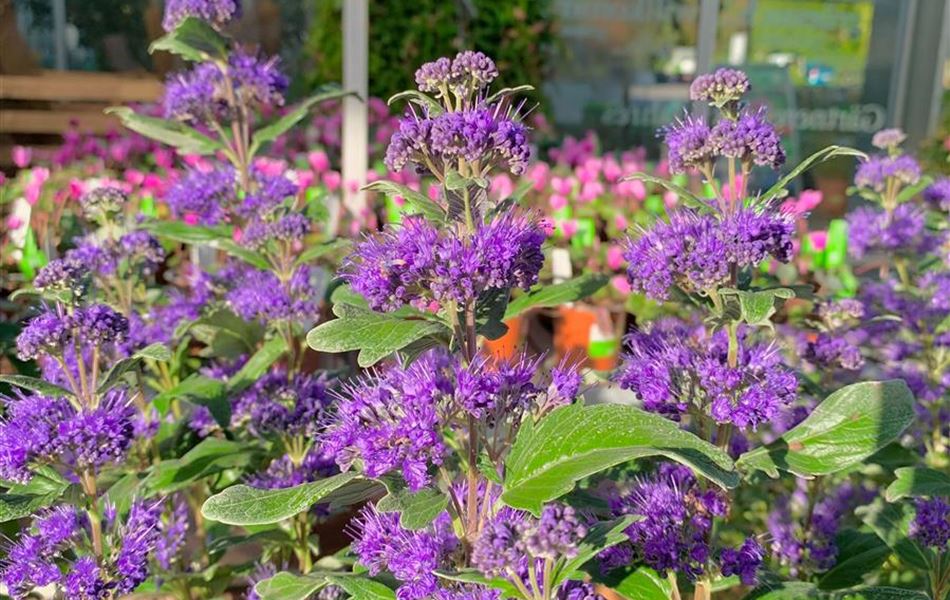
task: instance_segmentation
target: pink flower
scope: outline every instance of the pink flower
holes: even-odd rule
[[[315,180],[315,176],[313,172],[309,170],[299,170],[295,172],[297,185],[299,190],[304,190],[310,187]]]
[[[500,174],[492,179],[490,188],[490,192],[494,198],[501,200],[510,196],[514,190],[514,185],[510,177],[506,174]]]
[[[598,181],[589,181],[583,184],[579,198],[583,202],[590,202],[594,200],[599,196],[604,193],[604,187],[602,183]]]
[[[286,165],[285,161],[263,157],[260,157],[254,160],[254,168],[265,175],[271,177],[276,177],[282,175],[286,169]]]
[[[538,221],[538,225],[546,236],[550,237],[554,233],[555,229],[555,223],[551,218],[543,217]]]
[[[646,188],[642,181],[638,180],[629,180],[625,181],[622,181],[616,184],[616,193],[621,196],[633,198],[637,200],[643,200],[646,196]]]
[[[165,169],[169,169],[173,167],[174,163],[174,151],[166,148],[159,148],[154,151],[154,158],[156,165]]]
[[[240,242],[243,236],[243,230],[239,227],[235,227],[232,233],[232,240],[235,242]]]
[[[15,215],[10,215],[7,219],[6,223],[8,230],[15,230],[19,228],[24,224],[23,220]]]
[[[142,188],[152,194],[158,193],[164,189],[165,182],[159,174],[151,173],[146,174],[142,183]]]
[[[568,239],[572,237],[576,233],[578,229],[578,224],[576,220],[572,219],[561,220],[560,225],[561,231],[564,237]]]
[[[813,231],[808,233],[808,238],[811,245],[816,251],[820,252],[824,251],[827,246],[828,236],[827,231],[820,230],[818,231]]]
[[[553,210],[558,211],[562,209],[567,206],[568,202],[567,198],[559,194],[554,194],[549,197],[549,204]]]
[[[671,208],[677,205],[679,199],[676,193],[672,191],[666,191],[663,196],[664,203],[667,208]]]
[[[323,151],[313,151],[308,154],[307,157],[308,162],[313,171],[319,174],[322,173],[330,168],[330,161],[328,155]]]
[[[609,269],[615,271],[622,267],[624,262],[623,251],[621,247],[617,245],[609,245],[606,255],[606,262]]]
[[[321,179],[324,184],[330,192],[333,192],[340,188],[342,177],[338,171],[328,171],[323,173]]]
[[[34,205],[38,202],[41,194],[44,183],[49,179],[49,169],[42,167],[36,167],[31,171],[30,180],[24,188],[24,196],[29,204]]]
[[[404,206],[405,202],[405,199],[400,195],[397,194],[392,196],[391,197],[395,205],[400,207]]]
[[[799,196],[799,205],[802,206],[805,211],[811,211],[823,202],[823,193],[819,190],[812,190],[803,190]]]
[[[109,148],[109,154],[113,161],[121,163],[126,161],[128,159],[130,152],[129,144],[124,142],[119,142],[117,143],[113,143]]]
[[[12,152],[12,158],[15,166],[21,169],[28,167],[32,159],[32,148],[18,145],[13,147]]]
[[[184,215],[183,220],[186,224],[193,226],[199,224],[199,216],[195,213],[188,213]]]
[[[550,173],[550,168],[547,163],[541,162],[537,162],[529,168],[527,177],[533,181],[533,187],[534,191],[543,191],[547,184],[547,180]]]
[[[626,218],[623,214],[617,213],[614,218],[615,227],[621,231],[626,230],[627,226],[628,226],[628,222]]]
[[[552,189],[557,193],[564,196],[570,195],[573,189],[575,180],[572,178],[551,177],[551,183]]]
[[[631,292],[631,287],[625,275],[618,275],[611,278],[611,283],[614,288],[615,289],[622,294],[626,295]]]
[[[427,190],[427,196],[432,200],[438,200],[441,196],[441,187],[436,184],[430,184]]]
[[[610,182],[615,182],[624,174],[618,162],[612,158],[604,161],[603,172],[605,179]]]
[[[85,182],[81,180],[76,178],[72,178],[68,184],[69,195],[73,200],[77,200],[82,197],[85,192],[86,188]]]
[[[125,180],[130,184],[134,186],[141,185],[145,177],[144,173],[136,169],[128,169],[124,175]]]

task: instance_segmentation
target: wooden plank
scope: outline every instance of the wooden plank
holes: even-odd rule
[[[0,109],[0,133],[6,134],[17,133],[34,133],[63,134],[70,126],[70,122],[75,119],[78,123],[80,131],[101,134],[121,127],[119,120],[112,116],[106,115],[99,111],[75,111],[66,109],[57,111]]]
[[[111,103],[144,102],[153,102],[158,100],[162,93],[163,86],[161,82],[151,77],[132,76],[103,73],[60,71],[46,71],[38,75],[0,75],[0,99],[64,101],[91,101]]]

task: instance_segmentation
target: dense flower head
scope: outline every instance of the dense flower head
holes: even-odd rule
[[[126,267],[124,275],[134,273],[146,277],[154,275],[165,259],[165,252],[158,239],[148,232],[143,230],[137,230],[124,234],[118,241],[118,247],[120,259]]]
[[[129,328],[129,322],[127,318],[110,307],[103,304],[95,304],[75,309],[69,316],[68,320],[75,340],[84,344],[99,346],[122,343],[127,339]]]
[[[398,468],[411,489],[418,491],[430,481],[429,465],[441,465],[446,449],[442,439],[439,400],[450,391],[450,384],[439,365],[444,358],[429,353],[405,368],[395,366],[382,372],[368,374],[345,386],[342,396],[336,403],[336,412],[322,438],[324,452],[334,457],[341,469],[346,470],[359,458],[367,475],[375,478]]]
[[[223,75],[217,65],[209,62],[196,65],[191,70],[170,74],[166,80],[163,100],[164,116],[168,119],[194,123],[209,123],[227,114],[228,106],[226,101],[216,95]]]
[[[728,341],[726,332],[720,330],[710,336],[702,327],[693,327],[671,319],[657,321],[649,330],[632,333],[625,340],[627,348],[622,364],[612,378],[621,386],[638,394],[646,410],[678,418],[694,403],[720,423],[731,423],[742,429],[753,429],[771,420],[795,399],[797,387],[796,377],[782,365],[780,353],[773,347],[753,342],[745,329],[739,331],[739,348],[736,367],[728,366]]]
[[[23,328],[17,338],[17,347],[19,359],[26,360],[33,359],[43,354],[54,353],[62,350],[63,346],[71,339],[70,323],[67,317],[54,311],[49,311],[40,314],[29,321]]]
[[[654,476],[637,481],[629,490],[610,499],[611,510],[616,516],[631,515],[643,517],[625,529],[630,541],[600,555],[602,567],[606,569],[622,566],[625,560],[635,559],[660,572],[672,570],[691,578],[701,575],[710,553],[707,539],[712,528],[713,518],[726,515],[727,507],[720,493],[714,490],[703,491],[689,468],[665,463]]]
[[[703,118],[691,116],[687,114],[672,124],[662,129],[660,133],[664,136],[664,140],[668,150],[669,167],[671,172],[680,173],[707,168],[715,160],[715,151],[710,141],[712,132],[709,126]]]
[[[451,69],[451,79],[450,86],[454,88],[455,93],[461,96],[480,91],[489,85],[499,74],[494,61],[483,53],[475,51],[463,51],[456,55],[452,62]]]
[[[99,186],[88,191],[80,197],[79,202],[85,216],[91,219],[99,219],[117,214],[122,211],[128,202],[128,196],[124,191],[119,188],[111,186]]]
[[[304,435],[310,438],[316,435],[318,426],[324,419],[324,413],[331,403],[326,380],[322,375],[299,373],[290,378],[284,369],[275,369],[262,376],[232,401],[231,428],[245,431],[252,436],[259,437],[279,434]]]
[[[768,212],[757,212],[751,209],[741,209],[721,220],[715,216],[684,209],[674,213],[668,222],[659,222],[636,238],[628,240],[624,258],[628,261],[627,276],[634,289],[641,291],[653,299],[668,299],[672,287],[677,286],[688,292],[697,292],[717,289],[728,282],[732,264],[740,268],[752,267],[770,257],[784,263],[791,259],[793,226],[787,214]]]
[[[418,89],[423,92],[432,93],[437,93],[441,91],[442,86],[447,86],[451,80],[452,66],[452,60],[446,57],[442,57],[437,60],[425,63],[416,70],[415,75],[415,79]]]
[[[165,200],[175,217],[195,222],[196,224],[213,225],[223,222],[227,215],[227,206],[235,200],[236,195],[234,170],[230,168],[220,168],[212,171],[191,170],[168,191]]]
[[[872,145],[883,150],[896,150],[906,139],[906,135],[900,128],[889,128],[878,131],[874,134],[871,141]]]
[[[838,329],[846,325],[855,323],[865,316],[865,309],[864,305],[860,300],[852,298],[844,298],[820,302],[816,308],[817,316],[832,330]]]
[[[573,507],[557,503],[544,505],[540,518],[536,520],[525,520],[519,525],[518,530],[526,553],[535,558],[546,558],[555,559],[576,557],[578,550],[578,545],[588,532],[587,525],[580,521]]]
[[[265,470],[251,475],[246,479],[249,486],[261,489],[282,489],[325,478],[338,472],[336,463],[324,453],[316,448],[312,448],[299,462],[294,460],[290,455],[284,455],[272,461]]]
[[[65,465],[77,473],[87,469],[97,470],[103,466],[123,460],[134,441],[137,412],[122,388],[116,388],[108,392],[97,407],[78,410],[63,398],[50,398],[34,395],[7,399],[5,419],[0,422],[0,478],[22,482],[30,480],[30,465],[49,463]]]
[[[280,320],[316,318],[319,286],[318,273],[313,267],[305,264],[297,267],[289,279],[283,282],[274,272],[261,270],[245,265],[236,265],[232,268],[225,270],[226,276],[222,276],[232,287],[226,295],[226,300],[235,313],[247,320],[257,320],[265,323]]]
[[[717,106],[723,106],[728,103],[738,101],[751,88],[746,74],[739,70],[727,68],[719,68],[713,72],[699,75],[694,79],[690,86],[690,99],[696,101],[705,101]]]
[[[723,550],[720,556],[720,566],[722,574],[727,577],[737,575],[745,586],[754,586],[757,582],[757,575],[766,552],[756,538],[747,538],[738,549],[727,548]]]
[[[940,177],[924,190],[923,195],[924,200],[933,208],[941,211],[950,212],[950,177]]]
[[[298,213],[290,213],[281,216],[274,220],[255,220],[245,229],[240,240],[241,245],[254,249],[264,248],[268,243],[273,241],[291,244],[303,240],[310,231],[311,222],[305,215]]]
[[[487,291],[517,287],[527,290],[536,282],[543,260],[541,249],[546,237],[541,228],[530,218],[509,214],[478,226],[474,234],[458,237],[450,232],[440,230],[422,218],[406,217],[401,226],[389,228],[381,235],[363,240],[345,262],[346,278],[355,291],[366,297],[374,310],[392,311],[408,304],[426,310],[432,302],[454,301],[463,304],[474,300]]]
[[[775,499],[775,507],[769,514],[766,522],[771,538],[771,551],[781,564],[788,566],[793,575],[826,571],[834,566],[838,553],[836,537],[844,518],[851,514],[856,507],[870,502],[875,494],[872,490],[846,482],[826,492],[815,504],[810,514],[810,520],[806,519],[808,502],[805,494],[795,494],[790,497],[782,496]],[[799,480],[800,487],[804,481]]]
[[[284,95],[289,85],[289,79],[280,69],[280,60],[278,56],[268,58],[244,49],[239,49],[229,54],[227,76],[231,78],[234,93],[238,99],[238,103],[252,108],[277,107],[284,105]]]
[[[226,25],[232,20],[241,17],[241,5],[239,0],[166,0],[162,26],[166,31],[171,32],[183,21],[190,16],[207,22],[216,28],[220,28]]]
[[[60,291],[69,292],[73,299],[81,297],[87,289],[91,273],[89,267],[72,256],[65,256],[51,261],[39,270],[33,281],[34,287],[40,290],[49,291]]]
[[[149,577],[149,558],[154,549],[161,532],[159,527],[162,508],[162,501],[149,503],[138,501],[133,503],[126,520],[116,532],[116,538],[121,540],[121,545],[113,563],[115,576],[114,585],[118,595],[125,595],[130,593]]]
[[[297,185],[283,174],[270,174],[258,168],[252,168],[251,173],[253,180],[253,189],[249,190],[241,203],[235,206],[234,212],[246,219],[262,218],[269,215],[288,198],[295,197],[298,191]]]
[[[128,319],[102,303],[77,308],[72,313],[64,314],[53,310],[42,313],[28,322],[17,338],[18,355],[24,360],[32,359],[44,354],[64,354],[67,345],[77,341],[84,346],[104,346],[108,344],[120,344],[127,339],[129,328]]]
[[[914,539],[921,544],[938,552],[945,552],[950,544],[950,505],[945,499],[936,497],[929,499],[916,499],[916,514],[910,526],[910,537]]]
[[[486,523],[473,547],[472,563],[480,570],[489,575],[506,575],[506,569],[517,565],[524,559],[526,554],[521,534],[521,528],[530,521],[527,513],[506,507],[504,507],[490,520]]]
[[[401,120],[399,130],[393,136],[386,154],[385,163],[393,171],[401,171],[410,162],[422,169],[429,169],[431,164],[440,170],[457,167],[459,159],[478,164],[483,169],[495,165],[505,168],[514,174],[521,174],[527,166],[531,153],[526,126],[501,114],[498,108],[489,106],[478,106],[457,111],[444,112],[434,117],[420,116],[410,112]]]
[[[737,159],[746,164],[753,164],[778,169],[785,161],[786,156],[779,135],[767,118],[765,108],[754,110],[743,110],[738,116],[736,120],[722,119],[713,127],[709,137],[709,142],[715,154]]]
[[[452,532],[451,523],[447,513],[443,513],[425,529],[412,531],[403,528],[399,523],[399,513],[382,513],[369,506],[362,510],[355,523],[352,533],[354,540],[352,546],[353,551],[372,576],[388,570],[400,583],[397,593],[398,600],[420,600],[436,594],[439,588],[439,580],[433,572],[442,566],[445,559],[459,542]]]
[[[803,359],[815,366],[822,369],[832,369],[839,368],[852,371],[861,370],[865,361],[861,353],[860,348],[851,337],[837,333],[818,332],[802,342],[800,349]]]
[[[857,187],[870,189],[880,192],[884,191],[888,180],[894,180],[903,184],[910,185],[916,184],[919,180],[921,175],[921,169],[919,163],[912,157],[908,155],[899,155],[895,156],[872,156],[860,163],[855,175],[854,182]]]
[[[923,255],[934,251],[941,245],[942,237],[929,231],[926,222],[926,216],[923,209],[912,204],[901,204],[891,212],[885,211],[872,207],[861,207],[848,214],[849,253],[856,259],[860,259],[873,252],[897,253],[911,255]]]
[[[190,527],[189,520],[189,507],[183,496],[175,499],[171,509],[158,525],[159,534],[156,538],[154,552],[155,560],[162,569],[169,570],[179,559],[179,555],[185,544],[188,531]]]

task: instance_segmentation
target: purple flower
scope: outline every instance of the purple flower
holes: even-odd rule
[[[833,330],[839,329],[849,323],[855,322],[861,319],[865,316],[865,308],[863,303],[859,300],[851,298],[844,298],[836,300],[821,302],[816,309],[817,314],[828,327]]]
[[[781,262],[787,262],[791,258],[793,226],[787,215],[742,209],[719,220],[715,216],[684,209],[672,214],[669,222],[659,222],[637,238],[628,240],[624,256],[628,262],[627,277],[634,288],[655,299],[664,300],[675,285],[688,292],[699,292],[717,289],[728,282],[732,265],[741,268],[754,267],[770,256]]]
[[[205,225],[213,225],[223,222],[226,218],[229,203],[234,202],[236,195],[234,170],[230,168],[223,168],[207,172],[195,170],[189,171],[184,178],[174,185],[168,192],[165,199],[174,216],[183,219],[195,219],[199,223]]]
[[[438,580],[433,571],[442,567],[448,555],[456,546],[458,541],[452,533],[451,522],[447,513],[443,513],[425,529],[411,532],[399,526],[399,513],[379,513],[372,507],[366,507],[361,512],[352,531],[354,540],[352,548],[362,564],[368,568],[370,575],[376,575],[386,569],[401,583],[396,595],[399,600],[418,600],[432,596],[439,589]]]
[[[239,104],[255,109],[266,107],[272,108],[282,106],[284,102],[284,94],[289,86],[289,79],[280,70],[280,58],[276,56],[268,58],[247,51],[243,49],[238,49],[230,54],[229,58],[227,75],[231,78],[233,89]]]
[[[696,170],[703,170],[710,167],[715,158],[715,149],[711,142],[711,130],[703,118],[695,118],[687,114],[675,122],[661,130],[668,152],[669,168],[672,173],[681,173]]]
[[[923,191],[923,199],[935,209],[945,211],[950,211],[950,177],[942,177],[937,179]]]
[[[68,318],[55,312],[49,311],[41,314],[29,321],[17,337],[17,345],[18,355],[21,360],[28,360],[36,358],[42,354],[46,354],[59,352],[71,338],[70,323]]]
[[[415,79],[418,89],[423,92],[434,93],[440,92],[443,86],[448,86],[451,79],[452,66],[452,62],[448,57],[443,57],[431,62],[425,63],[416,70]]]
[[[480,91],[489,85],[499,74],[494,61],[483,53],[475,51],[463,51],[456,55],[452,62],[451,69],[451,86],[457,95],[464,96]]]
[[[247,482],[252,487],[263,489],[276,489],[292,487],[305,483],[325,478],[338,472],[335,462],[324,453],[312,448],[297,465],[289,455],[284,455],[272,461],[264,471],[249,476]]]
[[[942,242],[942,237],[927,231],[925,211],[913,204],[901,204],[892,213],[869,207],[861,207],[848,214],[849,252],[855,259],[861,259],[873,252],[881,252],[920,255],[932,252],[938,248]]]
[[[218,94],[223,77],[221,70],[216,64],[208,62],[198,64],[190,70],[169,75],[166,81],[163,101],[165,119],[204,124],[226,117],[229,113],[228,102]]]
[[[325,419],[325,413],[331,402],[325,378],[321,375],[299,373],[290,379],[283,369],[276,369],[263,375],[250,387],[241,393],[232,402],[231,429],[242,430],[255,437],[264,437],[270,435],[303,435],[309,438],[316,435],[318,427]]]
[[[560,585],[556,591],[554,598],[557,600],[604,600],[603,596],[597,593],[594,585],[590,583],[568,579]]]
[[[69,598],[79,600],[97,600],[108,596],[108,590],[102,578],[101,570],[93,556],[84,556],[77,559],[72,565],[70,572],[66,577],[65,584],[65,589]]]
[[[890,128],[878,131],[873,135],[871,143],[876,147],[883,150],[896,150],[905,140],[907,136],[900,128]]]
[[[394,311],[408,304],[425,310],[433,302],[453,301],[463,304],[473,301],[486,291],[518,287],[527,290],[536,282],[543,260],[541,249],[546,236],[538,225],[528,218],[509,214],[482,225],[470,236],[458,237],[453,233],[439,230],[422,218],[406,217],[400,227],[387,229],[382,235],[366,239],[356,247],[345,263],[346,278],[355,291],[366,297],[374,310]]]
[[[85,345],[102,346],[109,344],[120,344],[126,340],[129,332],[129,324],[128,319],[105,304],[97,304],[77,309],[67,318],[72,332],[73,339]]]
[[[611,511],[617,516],[632,515],[643,517],[626,529],[630,544],[621,545],[616,551],[606,553],[607,558],[622,556],[625,548],[635,559],[660,572],[675,571],[692,579],[704,572],[704,566],[709,556],[708,537],[711,531],[713,517],[726,515],[726,504],[715,490],[702,491],[690,469],[665,463],[653,477],[639,481],[629,491],[610,500]],[[604,568],[612,568],[619,565],[602,561]]]
[[[765,553],[760,543],[754,538],[749,538],[737,549],[728,548],[723,550],[720,556],[720,564],[722,575],[727,576],[738,575],[743,585],[752,586],[756,584],[758,571],[761,566]]]
[[[160,536],[161,501],[149,504],[139,501],[133,503],[126,521],[117,535],[122,542],[113,566],[115,573],[115,588],[119,595],[129,594],[149,577],[149,557],[153,551]]]
[[[785,161],[786,156],[781,143],[781,138],[767,118],[765,108],[755,110],[743,110],[735,120],[723,119],[716,124],[710,133],[709,142],[716,154],[737,159],[746,164],[753,164],[778,169]]]
[[[871,156],[871,157],[860,163],[855,175],[854,182],[858,188],[867,188],[880,192],[884,192],[887,181],[891,179],[907,185],[914,185],[920,180],[921,170],[919,165],[910,155],[884,156]]]
[[[168,570],[178,561],[180,552],[184,546],[189,528],[189,508],[187,503],[182,497],[175,500],[172,511],[158,525],[159,534],[155,540],[154,556],[161,569]]]
[[[508,576],[507,569],[517,567],[526,557],[524,543],[521,536],[522,528],[529,518],[527,514],[504,506],[483,528],[473,546],[472,563],[485,574],[496,576]]]
[[[731,102],[737,102],[750,88],[747,75],[740,70],[725,68],[720,68],[712,73],[698,75],[690,85],[690,99],[696,101],[706,101],[713,105],[721,107]]]
[[[436,356],[430,354],[422,357],[406,368],[395,366],[383,372],[368,374],[344,386],[342,397],[336,402],[336,413],[322,437],[323,451],[334,457],[341,469],[348,470],[357,459],[362,461],[364,471],[371,477],[378,477],[396,469],[400,470],[411,490],[419,490],[430,481],[428,466],[441,464],[446,450],[442,438],[439,405],[441,399],[451,391],[451,383],[443,373]]]
[[[297,213],[289,213],[272,221],[256,220],[249,224],[244,231],[240,240],[240,245],[253,249],[260,249],[266,246],[271,240],[287,244],[302,241],[310,231],[311,225],[310,220],[304,215]]]
[[[99,186],[83,194],[79,199],[80,205],[86,217],[92,219],[98,219],[110,217],[122,211],[128,203],[128,195],[119,188],[111,186]]]
[[[574,558],[578,551],[578,545],[588,532],[587,526],[578,519],[573,507],[557,503],[553,503],[544,506],[540,517],[537,521],[531,520],[525,520],[518,528],[525,551],[534,558]]]
[[[271,175],[252,167],[253,189],[248,191],[243,201],[236,207],[235,212],[246,219],[263,218],[280,206],[286,199],[296,197],[299,186],[284,175]]]
[[[265,323],[277,320],[308,319],[315,319],[318,314],[317,304],[319,300],[318,282],[314,279],[318,272],[309,265],[299,265],[288,280],[282,282],[274,272],[260,270],[243,264],[227,271],[227,280],[233,287],[226,295],[226,300],[235,313],[247,320],[257,320]]]
[[[188,427],[193,431],[201,438],[209,436],[220,428],[217,422],[214,418],[210,410],[207,406],[199,405],[195,406],[188,420]]]
[[[198,18],[207,22],[216,28],[222,28],[232,20],[241,17],[241,6],[239,0],[166,0],[162,27],[169,33],[188,17]]]
[[[803,358],[818,368],[827,369],[839,368],[853,371],[861,369],[865,362],[859,347],[846,337],[840,334],[818,333],[813,339],[806,342],[803,351]]]
[[[71,301],[77,299],[86,293],[91,273],[89,266],[78,260],[74,256],[67,254],[64,258],[54,259],[40,269],[33,281],[34,288],[42,290],[69,292]]]
[[[916,499],[916,513],[910,527],[910,537],[914,539],[919,543],[938,552],[946,551],[950,542],[950,505],[943,498],[934,498],[930,499]]]
[[[126,266],[126,277],[133,273],[143,277],[154,276],[165,259],[165,251],[157,239],[145,230],[137,230],[123,235],[118,242],[118,247],[121,252],[122,261]]]

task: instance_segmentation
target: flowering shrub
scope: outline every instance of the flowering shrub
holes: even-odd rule
[[[329,91],[280,111],[287,83],[276,61],[239,46],[219,30],[240,10],[236,2],[168,2],[167,35],[155,44],[195,64],[169,80],[161,118],[119,107],[121,120],[143,136],[171,145],[186,167],[163,183],[157,199],[109,179],[84,182],[70,227],[50,227],[49,259],[11,297],[33,299],[15,338],[19,373],[0,375],[9,388],[0,423],[0,515],[19,529],[3,547],[0,582],[17,599],[48,588],[65,598],[117,598],[137,591],[193,599],[235,594],[277,600],[296,598],[536,600],[621,597],[631,599],[946,598],[950,590],[947,365],[947,182],[923,176],[895,130],[878,133],[879,157],[831,146],[791,169],[768,190],[747,190],[753,169],[780,169],[786,156],[765,111],[741,102],[750,85],[742,72],[726,69],[696,78],[690,95],[716,109],[715,120],[687,115],[665,129],[669,165],[647,174],[642,155],[593,157],[584,139],[558,148],[556,174],[536,162],[518,96],[529,87],[493,89],[498,70],[491,58],[470,50],[420,66],[416,87],[392,99],[407,104],[384,154],[391,178],[373,180],[366,189],[400,201],[402,217],[353,241],[335,238],[322,201],[287,163],[265,156]],[[607,285],[607,277],[587,272],[552,284],[545,264],[575,218],[603,217],[604,199],[617,198],[637,209],[651,196],[647,187],[666,190],[657,205],[598,231],[611,257],[607,268],[628,290],[662,305],[662,317],[635,320],[610,383],[627,402],[587,403],[584,392],[599,379],[571,362],[523,352],[504,358],[484,351],[519,314],[583,300]],[[821,285],[803,245],[802,222],[815,199],[784,199],[789,182],[812,164],[837,156],[859,156],[854,192],[873,203],[848,217],[855,285]],[[562,211],[571,197],[576,214],[542,215],[539,205]],[[313,171],[326,170],[327,156],[313,155]],[[511,185],[519,175],[531,182],[531,191]]]

